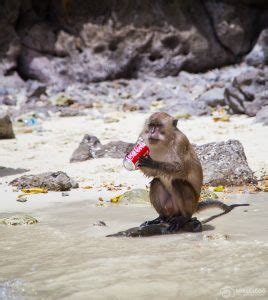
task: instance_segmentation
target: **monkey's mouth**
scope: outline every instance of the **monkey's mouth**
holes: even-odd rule
[[[155,138],[149,138],[149,143],[152,144],[157,144],[159,141],[159,139]]]

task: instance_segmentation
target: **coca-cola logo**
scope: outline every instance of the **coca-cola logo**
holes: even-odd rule
[[[138,153],[137,153],[135,149],[134,149],[128,154],[127,158],[131,160],[136,156],[137,156]]]

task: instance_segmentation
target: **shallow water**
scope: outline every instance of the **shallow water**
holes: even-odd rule
[[[145,220],[154,216],[153,208],[140,205],[120,205],[112,207],[97,207],[90,201],[67,205],[59,204],[42,211],[33,212],[32,215],[41,221],[36,225],[16,227],[0,226],[0,299],[180,299],[223,299],[233,295],[237,299],[243,299],[250,296],[251,299],[268,299],[268,246],[267,193],[253,195],[233,196],[233,202],[245,200],[252,205],[248,208],[238,208],[229,214],[212,221],[203,233],[185,233],[173,235],[144,238],[106,238],[105,235],[135,226]],[[91,225],[98,220],[104,220],[108,226],[100,227]],[[218,211],[210,211],[200,217],[208,216]]]

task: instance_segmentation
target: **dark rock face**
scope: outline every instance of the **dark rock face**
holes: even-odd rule
[[[233,81],[225,90],[225,100],[226,104],[230,107],[233,113],[244,114],[251,116],[255,116],[260,109],[268,104],[268,69],[261,70],[255,69],[254,70],[245,72],[236,77]]]
[[[35,187],[46,188],[50,191],[68,191],[72,188],[78,188],[78,183],[76,182],[72,179],[65,173],[60,171],[56,172],[48,172],[35,175],[25,175],[15,179],[14,180],[10,182],[10,185],[20,188],[18,189]]]
[[[7,115],[3,117],[0,117],[0,139],[8,139],[15,138],[15,136],[13,130],[12,123],[10,117]]]
[[[134,144],[128,143],[121,141],[116,141],[110,142],[104,145],[102,145],[97,137],[88,135],[85,135],[82,141],[79,146],[74,152],[71,157],[70,162],[75,162],[88,160],[94,158],[101,158],[105,157],[116,158],[121,158],[123,159],[127,151],[132,148]]]
[[[241,57],[251,50],[262,29],[268,26],[268,5],[266,1],[241,0],[233,1],[212,1],[208,0],[172,1],[123,0],[101,1],[83,0],[73,1],[3,0],[0,5],[0,57],[2,61],[0,65],[0,77],[9,78],[9,82],[15,86],[23,83],[21,79],[33,79],[46,83],[52,82],[65,83],[72,81],[88,83],[99,81],[148,75],[155,75],[159,77],[176,76],[182,69],[194,73],[240,61]]]
[[[199,146],[195,146],[195,149],[200,160],[203,168],[204,176],[204,184],[209,184],[213,186],[222,185],[227,186],[234,185],[241,185],[249,183],[254,181],[253,171],[249,168],[242,144],[236,140],[229,140],[226,142],[221,142],[217,143],[215,142],[206,144]]]

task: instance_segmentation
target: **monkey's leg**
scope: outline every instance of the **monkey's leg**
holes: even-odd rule
[[[140,226],[145,226],[163,223],[167,221],[163,214],[163,203],[167,202],[171,196],[165,188],[164,186],[158,178],[154,178],[151,183],[150,188],[150,201],[153,206],[160,216],[156,218],[156,219],[142,223]]]
[[[168,232],[173,233],[178,231],[186,226],[186,229],[193,231],[201,231],[202,227],[200,222],[196,219],[191,219],[192,215],[196,209],[197,203],[197,199],[196,194],[192,186],[188,182],[180,180],[175,180],[172,182],[173,192],[172,197],[172,201],[176,202],[181,214],[174,215],[174,217],[170,219],[168,223],[171,225],[167,228]]]

